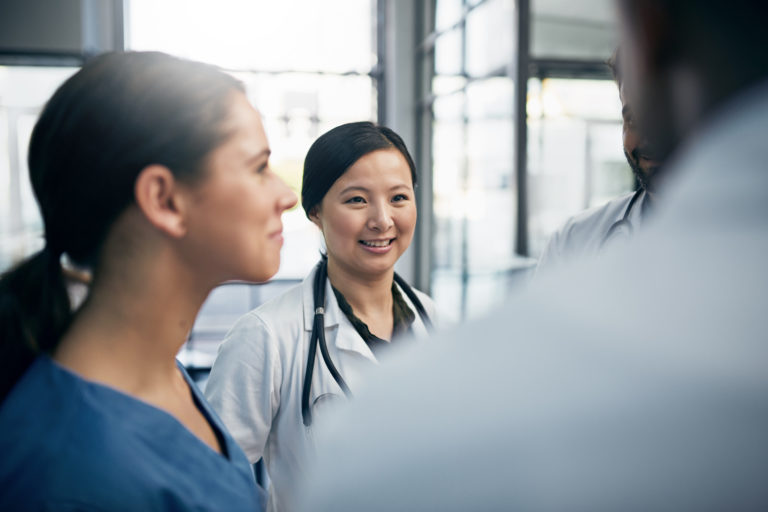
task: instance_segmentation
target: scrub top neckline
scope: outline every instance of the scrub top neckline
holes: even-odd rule
[[[131,403],[150,411],[154,415],[172,423],[188,437],[194,439],[198,445],[212,454],[221,457],[227,461],[232,461],[231,456],[232,452],[224,434],[223,429],[214,418],[196,386],[179,361],[175,361],[191,395],[196,408],[203,416],[213,431],[221,449],[221,453],[217,452],[185,426],[182,422],[168,412],[152,404],[109,385],[87,379],[63,366],[48,355],[44,354],[39,357],[56,370],[64,374],[97,393],[112,395],[123,401]]]

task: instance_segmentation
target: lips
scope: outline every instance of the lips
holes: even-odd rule
[[[386,247],[396,240],[393,238],[388,238],[385,240],[360,240],[360,243],[367,247]]]
[[[648,162],[655,163],[659,161],[653,154],[653,152],[647,147],[641,147],[636,148],[632,151],[632,155],[636,161],[643,160]]]
[[[377,240],[361,240],[358,242],[367,247],[379,248],[386,247],[392,244],[394,237],[393,239]]]
[[[281,240],[282,241],[283,236],[283,232],[282,225],[280,228],[273,231],[268,234],[268,238],[273,239]]]
[[[648,156],[644,154],[638,154],[638,161],[641,160],[643,160],[650,163],[656,163],[657,161],[655,158]]]

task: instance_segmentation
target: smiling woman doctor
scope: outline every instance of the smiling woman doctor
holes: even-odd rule
[[[427,295],[411,289],[394,271],[394,265],[412,241],[417,215],[414,190],[416,183],[415,165],[400,137],[390,129],[365,122],[344,124],[322,135],[311,147],[305,160],[301,202],[309,218],[322,231],[327,252],[303,283],[240,318],[223,342],[207,383],[206,395],[252,463],[263,457],[271,481],[270,510],[290,510],[296,497],[292,495],[291,488],[302,479],[302,468],[308,450],[313,447],[309,428],[322,405],[351,393],[382,352],[404,334],[425,335],[435,308]]]

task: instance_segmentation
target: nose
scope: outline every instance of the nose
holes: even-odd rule
[[[630,155],[638,146],[638,135],[633,127],[626,122],[625,121],[623,129],[623,143],[625,151]]]
[[[278,211],[281,212],[291,208],[296,205],[298,200],[297,196],[287,185],[283,180],[278,177],[277,179],[278,183],[278,200],[276,204]]]
[[[394,224],[391,209],[388,203],[372,203],[369,209],[369,215],[367,223],[367,227],[373,231],[384,232],[388,231]]]

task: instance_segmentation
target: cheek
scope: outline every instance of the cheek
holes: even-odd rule
[[[358,220],[358,216],[353,212],[342,213],[333,212],[335,213],[327,216],[323,225],[323,231],[326,242],[335,243],[344,243],[357,242],[358,236],[363,226]]]
[[[417,210],[414,204],[414,206],[406,208],[399,212],[396,218],[399,230],[402,234],[412,236],[413,232],[414,232],[417,219]]]
[[[625,122],[622,133],[624,149],[630,154],[635,147],[635,139],[631,130],[627,126]]]

